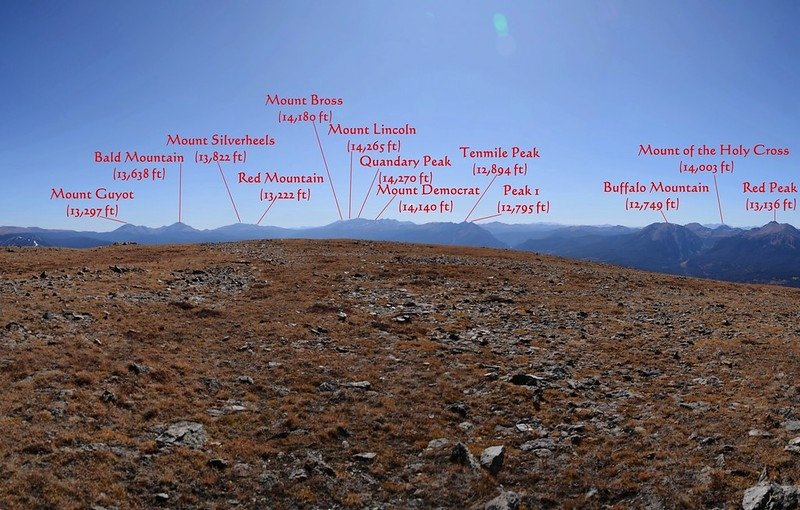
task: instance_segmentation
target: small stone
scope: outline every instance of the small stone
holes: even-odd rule
[[[481,453],[480,460],[480,464],[492,474],[497,474],[502,467],[504,459],[505,450],[505,446],[493,446],[488,448],[487,448]]]
[[[431,440],[428,444],[426,448],[428,450],[434,450],[442,448],[448,445],[450,442],[448,439],[444,438],[437,439]]]
[[[279,479],[275,473],[271,472],[265,472],[259,477],[259,481],[265,490],[271,490],[278,483]]]
[[[788,451],[794,453],[800,453],[800,437],[796,437],[791,440],[790,440],[788,444],[785,448],[785,451]]]
[[[796,509],[800,504],[800,486],[779,485],[774,483],[762,482],[757,485],[747,489],[744,494],[742,502],[742,506],[743,510],[783,510]]]
[[[103,391],[102,397],[101,397],[104,402],[116,402],[117,398],[115,394],[109,390],[107,389]]]
[[[338,385],[336,382],[332,381],[328,381],[321,383],[317,388],[318,391],[323,392],[333,392],[337,390],[338,389]]]
[[[347,383],[346,386],[351,388],[364,389],[370,389],[371,387],[371,383],[367,381],[357,381],[359,382],[355,382]]]
[[[226,469],[228,466],[228,462],[223,459],[219,458],[214,458],[216,459],[210,459],[207,463],[208,466],[215,469],[222,470]]]
[[[326,463],[318,452],[310,452],[307,456],[305,467],[306,471],[315,471],[330,477],[335,477],[337,476],[334,470]]]
[[[749,437],[770,437],[773,435],[769,432],[764,430],[757,429],[753,429],[748,432]]]
[[[148,373],[150,371],[150,367],[146,365],[138,363],[132,363],[127,366],[129,371],[137,375]]]
[[[520,503],[520,498],[515,492],[501,492],[501,494],[484,505],[484,510],[518,510]]]
[[[460,442],[453,447],[450,457],[450,460],[455,463],[474,468],[478,468],[480,465],[473,455],[472,455],[467,446]]]
[[[459,429],[466,432],[475,426],[470,422],[468,421],[463,421],[465,422],[462,422],[458,425]]]
[[[9,322],[4,328],[8,331],[24,331],[24,329],[19,323],[13,322]]]
[[[552,450],[556,447],[555,443],[552,439],[546,438],[542,438],[534,440],[522,444],[519,448],[523,451],[533,451],[541,449]]]
[[[212,392],[217,392],[222,386],[218,380],[214,378],[205,377],[201,379],[201,380],[208,390]]]
[[[248,463],[236,463],[233,467],[232,471],[233,475],[237,478],[245,478],[250,475],[251,467]]]
[[[171,425],[155,439],[159,447],[176,446],[181,446],[198,449],[204,445],[207,439],[204,427],[201,423],[186,421],[180,421]]]
[[[368,452],[364,453],[358,453],[353,455],[353,458],[356,460],[369,463],[373,462],[377,456],[377,454],[372,452]]]
[[[463,418],[467,416],[468,412],[468,407],[465,403],[461,402],[455,402],[455,403],[448,405],[448,410],[457,414]]]
[[[240,375],[237,380],[241,383],[250,385],[254,384],[254,380],[252,377],[244,375]]]
[[[289,479],[292,480],[304,480],[308,478],[308,473],[304,470],[306,469],[298,468],[292,471],[289,475]]]
[[[165,502],[169,500],[170,496],[166,493],[158,493],[154,495],[155,499],[160,502]]]
[[[799,431],[800,429],[800,420],[789,420],[785,422],[782,425],[786,430],[791,431]]]
[[[534,386],[538,386],[543,385],[545,381],[542,378],[527,374],[515,374],[510,378],[510,382],[515,385]]]
[[[340,321],[346,321],[347,317],[347,314],[341,311],[337,313],[337,316]]]

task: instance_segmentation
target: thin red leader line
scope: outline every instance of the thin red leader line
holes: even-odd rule
[[[358,215],[358,218],[361,218],[362,213],[367,201],[370,194],[372,188],[377,178],[378,174],[381,170],[376,170],[373,180],[369,188],[365,197]]]
[[[724,225],[723,215],[722,210],[717,181],[715,173],[713,176],[715,186],[716,196],[717,198],[720,217],[720,223]]]
[[[396,197],[396,195],[393,195],[389,202],[386,205],[381,211],[375,219],[378,220],[380,217],[393,201]]]
[[[316,122],[311,122],[314,129],[315,135],[317,139],[319,147],[330,185],[337,209],[339,216],[340,220],[344,219],[343,218],[337,197],[331,177],[329,169],[323,149],[321,143],[316,126]]]
[[[350,162],[350,174],[349,179],[350,177],[349,189],[348,212],[348,219],[352,219],[352,192],[353,170],[353,152],[351,149],[350,155],[351,153]]]
[[[237,217],[238,222],[241,223],[241,219],[233,197],[232,195],[226,179],[222,170],[219,162],[217,162],[219,170],[226,188],[232,204]]]
[[[178,222],[180,223],[182,220],[182,163],[179,163],[179,189],[178,212]]]
[[[495,174],[489,184],[481,195],[478,200],[470,211],[466,217],[464,221],[466,222],[479,204],[483,198],[486,193],[492,185],[494,181],[497,177],[500,174]]]
[[[502,213],[497,213],[499,214],[496,214],[480,218],[473,220],[471,220],[472,223],[480,221],[487,219],[494,218],[500,216],[502,216]]]
[[[99,217],[107,220],[114,221],[119,223],[128,224],[128,222],[121,220],[104,216],[97,216]]]
[[[261,222],[270,210],[275,203],[277,199],[277,197],[271,201],[271,202],[256,224],[256,225],[260,225]]]

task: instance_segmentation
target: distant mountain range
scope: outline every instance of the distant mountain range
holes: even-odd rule
[[[334,239],[338,238],[515,249],[615,264],[652,271],[741,282],[768,283],[800,287],[800,232],[791,225],[772,222],[762,227],[748,229],[734,228],[722,225],[708,226],[692,223],[684,226],[658,222],[641,229],[615,225],[589,226],[567,226],[555,224],[506,224],[495,222],[484,224],[443,222],[420,224],[387,219],[379,220],[356,219],[335,222],[325,226],[295,229],[244,224],[236,224],[209,230],[197,230],[183,223],[154,228],[126,224],[111,232],[85,232],[15,227],[0,227],[0,246],[29,246],[87,248],[125,242],[160,244],[237,241],[257,239]]]
[[[134,242],[142,244],[164,244],[236,241],[258,239],[286,239],[293,238],[316,239],[329,239],[340,238],[501,248],[508,246],[497,239],[488,231],[473,223],[434,223],[418,224],[387,219],[377,220],[356,219],[336,222],[325,226],[297,229],[245,224],[236,224],[210,230],[199,230],[183,223],[155,228],[126,224],[110,232],[81,232],[61,230],[47,230],[38,228],[0,227],[0,246],[32,246],[86,248],[125,242]]]
[[[555,231],[548,237],[529,240],[514,247],[523,250],[616,264],[647,270],[680,275],[693,276],[740,282],[769,283],[800,287],[800,232],[791,225],[772,222],[764,226],[745,230],[723,226],[708,228],[695,223],[684,226],[664,223],[653,224],[636,231],[611,235],[593,234],[570,236]]]

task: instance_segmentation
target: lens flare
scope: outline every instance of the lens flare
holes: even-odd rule
[[[507,19],[505,15],[501,13],[495,13],[493,17],[493,23],[495,30],[498,35],[508,35],[508,23]]]

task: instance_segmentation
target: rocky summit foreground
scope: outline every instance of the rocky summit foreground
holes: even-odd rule
[[[768,500],[786,506],[800,498],[800,392],[797,337],[800,330],[798,289],[724,283],[658,275],[610,266],[509,251],[348,241],[266,241],[229,244],[145,247],[117,246],[87,250],[8,248],[0,254],[0,508],[204,508],[227,507],[256,508],[603,508],[767,508]]]

